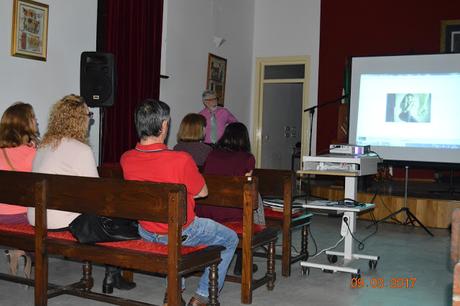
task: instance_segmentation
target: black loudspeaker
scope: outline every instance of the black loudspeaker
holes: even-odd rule
[[[85,100],[89,107],[105,107],[112,106],[115,101],[115,92],[116,76],[114,58],[113,54],[97,52],[82,52],[80,66],[80,94]]]

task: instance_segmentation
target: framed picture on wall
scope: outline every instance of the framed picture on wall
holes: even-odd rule
[[[217,99],[218,101],[218,105],[222,106],[224,105],[225,89],[226,75],[227,59],[217,56],[213,54],[209,53],[208,59],[207,80],[206,86],[208,90],[212,90],[216,92]]]
[[[460,20],[442,20],[441,23],[441,46],[440,51],[446,53],[456,53],[460,52]]]
[[[14,0],[13,7],[12,36],[11,55],[16,56],[46,61],[47,51],[48,14],[49,9],[48,5],[29,0]]]

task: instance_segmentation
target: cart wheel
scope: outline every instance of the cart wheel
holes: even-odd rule
[[[369,267],[371,270],[375,270],[378,263],[378,261],[376,260],[369,260]]]
[[[309,267],[306,267],[302,266],[301,269],[301,275],[303,276],[307,275],[308,276],[310,272],[310,271]]]
[[[354,274],[356,273],[352,273],[351,276],[352,279],[360,279],[361,278],[361,274],[359,273]]]
[[[327,260],[331,263],[336,263],[338,259],[339,258],[335,255],[327,255]]]

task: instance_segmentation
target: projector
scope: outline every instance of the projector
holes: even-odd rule
[[[348,144],[331,144],[330,147],[329,152],[335,154],[359,155],[362,155],[370,153],[370,147],[369,145],[363,146]]]

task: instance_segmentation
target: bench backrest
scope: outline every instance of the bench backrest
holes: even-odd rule
[[[291,189],[291,193],[293,190],[293,186],[295,186],[295,173],[290,170],[264,169],[259,168],[253,170],[253,176],[257,177],[259,181],[259,191],[262,196],[272,196],[283,197],[287,189]]]
[[[36,205],[36,199],[39,195],[37,193],[39,188],[43,188],[44,178],[39,175],[35,175],[31,173],[18,172],[12,171],[0,171],[0,203],[12,204],[24,206],[33,207]]]
[[[246,206],[249,206],[251,210],[256,209],[258,204],[257,199],[257,178],[254,177],[240,176],[241,177],[233,176],[203,175],[205,179],[208,190],[208,197],[195,200],[197,204],[222,206],[223,207],[233,207],[242,208]]]
[[[0,171],[0,203],[12,204],[26,206],[32,206],[43,205],[45,208],[83,213],[83,212],[112,217],[121,217],[131,219],[141,219],[156,222],[168,223],[171,210],[178,210],[178,224],[184,224],[186,216],[186,191],[185,186],[177,184],[169,184],[118,180],[120,179],[95,178],[59,175],[6,171]]]
[[[257,178],[243,176],[239,177],[229,176],[203,175],[207,184],[208,192],[208,197],[195,200],[198,204],[209,205],[214,205],[226,207],[236,207],[243,208],[243,204],[245,200],[245,195],[246,193],[246,198],[251,200],[256,199],[256,200],[250,203],[253,209],[257,208]],[[123,179],[123,175],[121,167],[118,165],[105,165],[97,168],[101,177]]]

